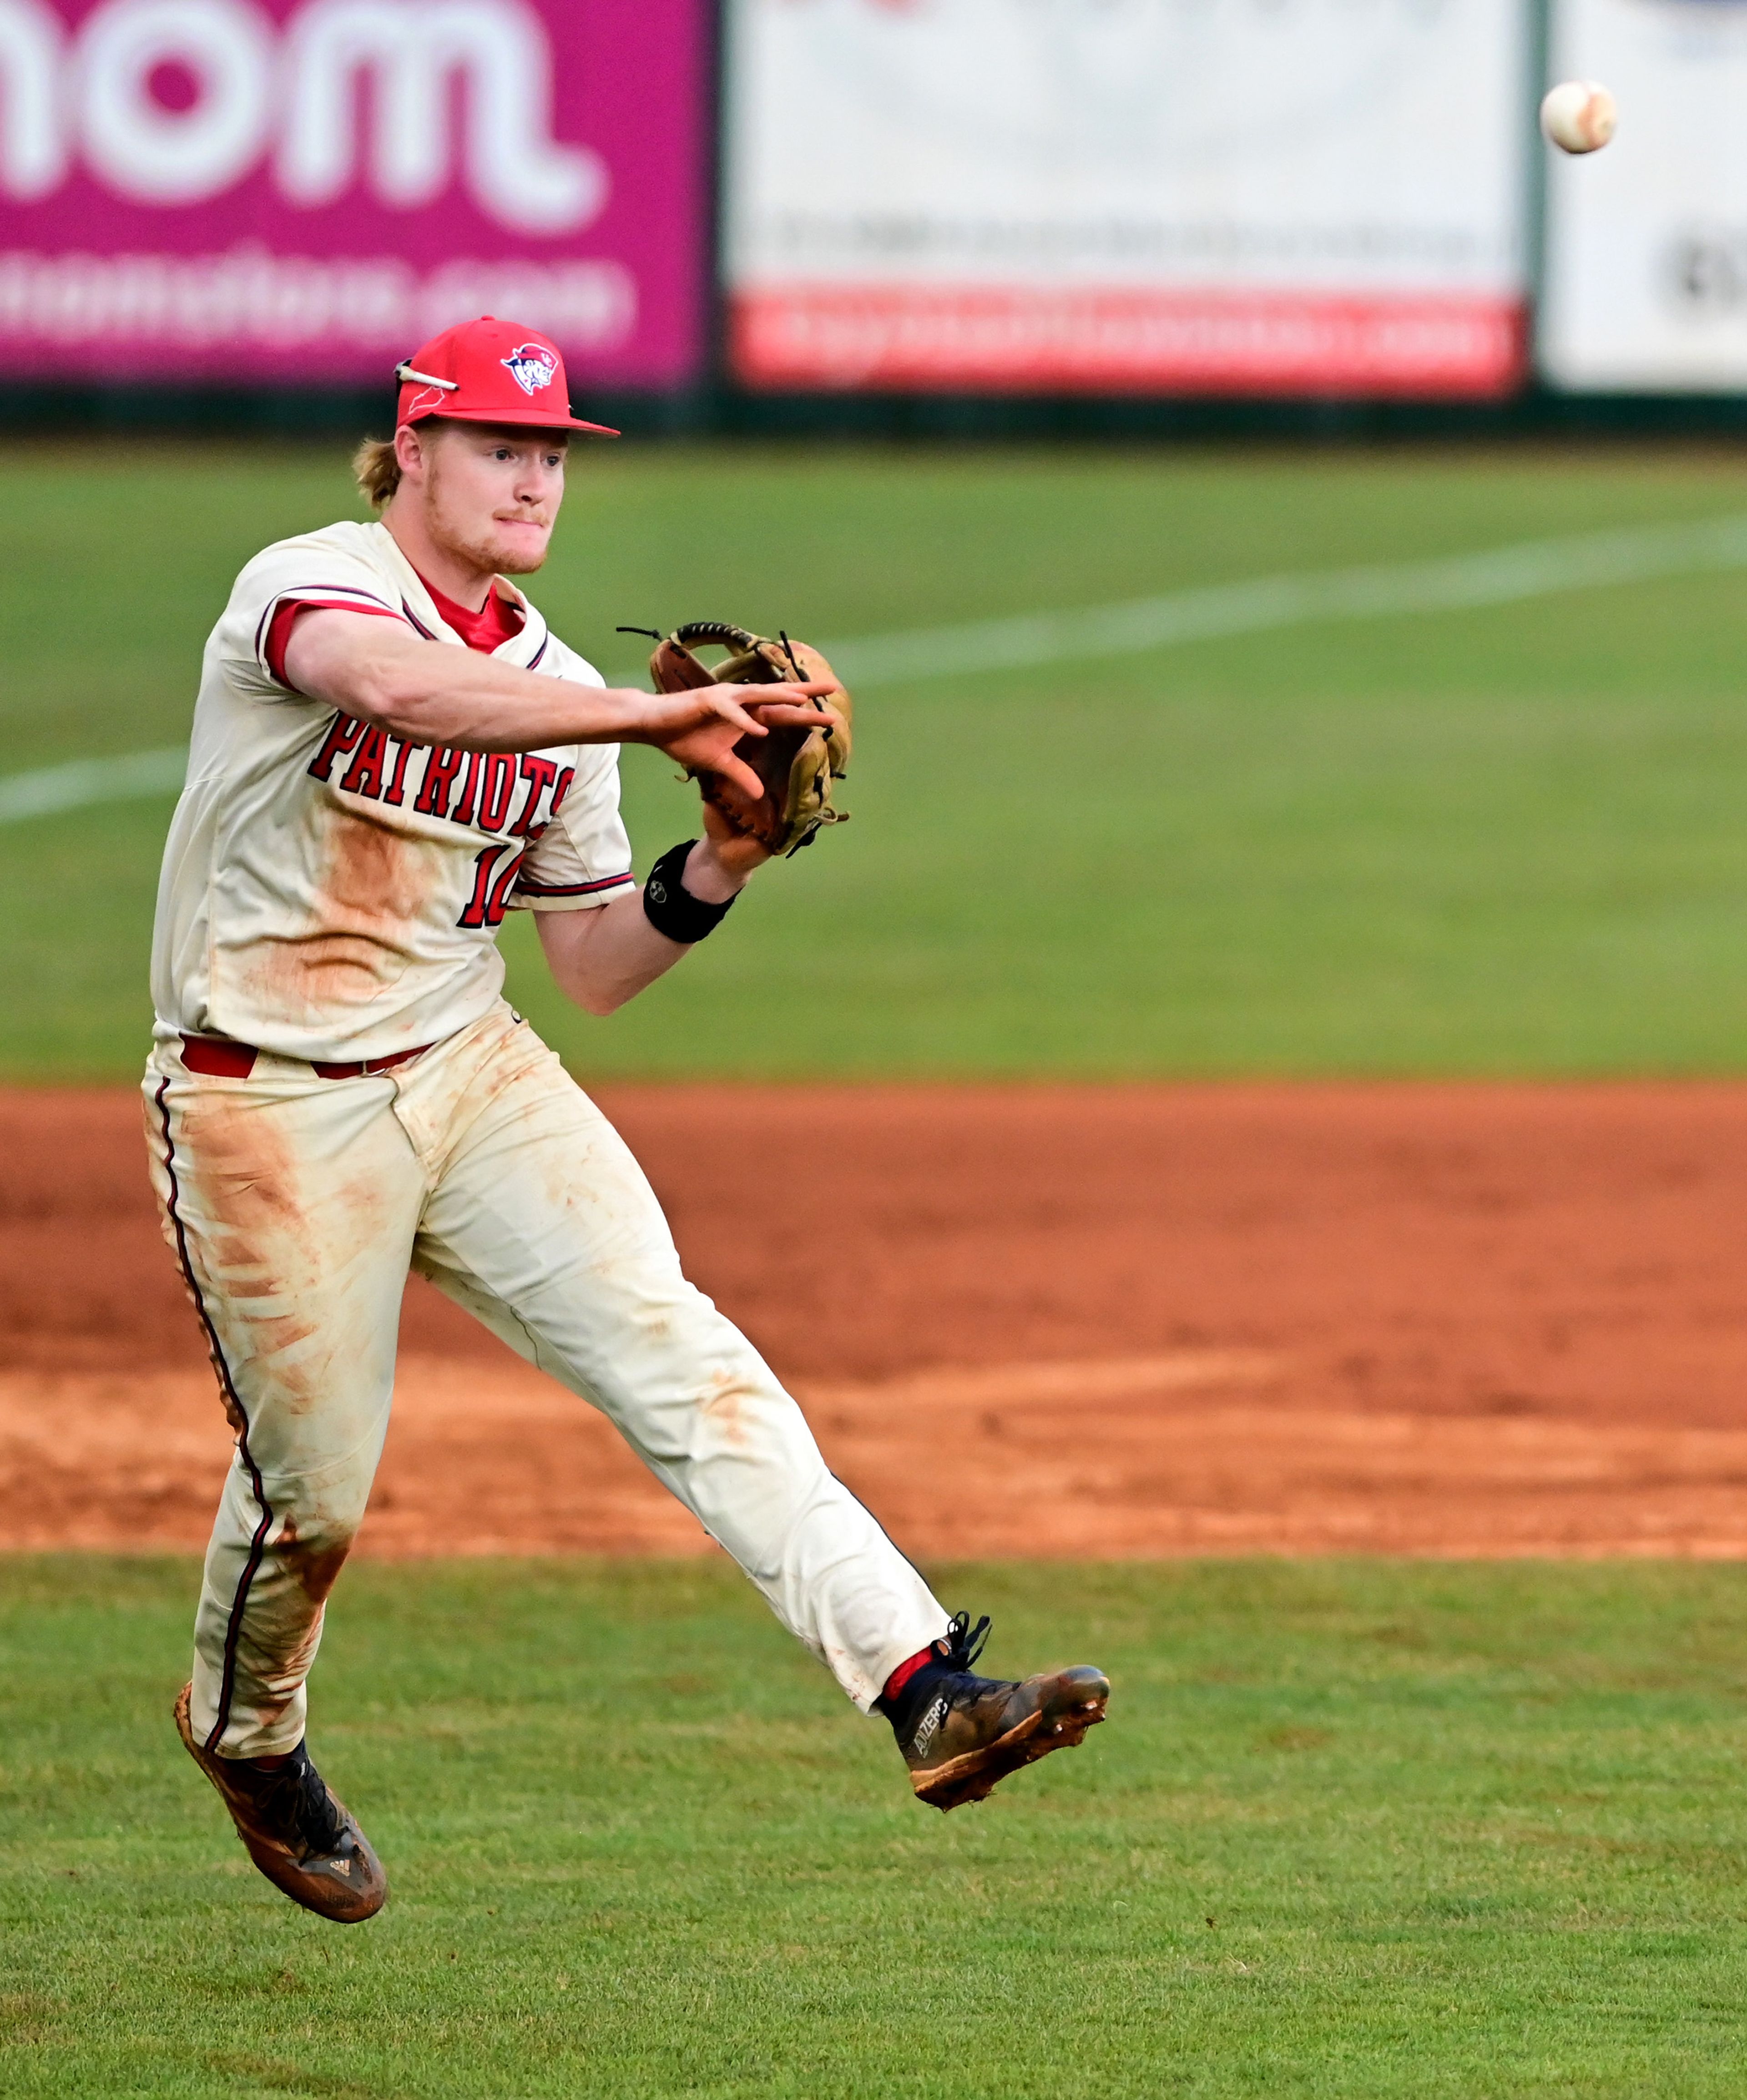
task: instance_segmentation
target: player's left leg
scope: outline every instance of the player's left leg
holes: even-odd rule
[[[782,1621],[820,1657],[856,1705],[891,1718],[920,1795],[944,1807],[980,1796],[1005,1771],[1079,1738],[1101,1716],[1109,1688],[1097,1671],[1054,1672],[1016,1684],[973,1675],[974,1649],[871,1515],[827,1469],[799,1407],[749,1342],[684,1276],[660,1204],[623,1140],[525,1025],[502,1033],[465,1096],[423,1098],[417,1066],[401,1082],[399,1114],[430,1164],[431,1185],[413,1264],[525,1356],[609,1415],[645,1462],[746,1571]]]

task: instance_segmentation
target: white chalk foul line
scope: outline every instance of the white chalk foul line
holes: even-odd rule
[[[855,638],[820,645],[852,688],[993,670],[1030,668],[1059,661],[1124,655],[1190,642],[1234,637],[1299,624],[1502,605],[1573,590],[1747,567],[1747,514],[1526,542],[1467,555],[1264,577],[1108,604]],[[0,778],[0,824],[180,788],[187,752],[167,748]]]
[[[11,823],[104,802],[175,791],[182,788],[188,756],[184,747],[157,748],[113,757],[80,761],[0,779],[0,823]]]
[[[1747,514],[1525,542],[1468,555],[1252,579],[1099,607],[1002,618],[822,646],[849,687],[989,669],[1017,669],[1087,657],[1121,655],[1184,642],[1254,633],[1295,624],[1498,605],[1570,590],[1747,566]]]

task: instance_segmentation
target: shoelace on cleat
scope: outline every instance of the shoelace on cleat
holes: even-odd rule
[[[909,1732],[909,1742],[915,1745],[920,1722],[940,1701],[947,1711],[969,1705],[998,1687],[998,1682],[978,1676],[973,1668],[988,1639],[991,1621],[986,1615],[973,1627],[965,1612],[960,1611],[951,1618],[946,1635],[936,1647],[946,1650],[940,1658],[944,1674],[934,1680],[927,1701]]]
[[[946,1652],[942,1660],[955,1672],[968,1674],[982,1652],[991,1630],[991,1619],[985,1614],[973,1629],[968,1612],[961,1610],[952,1617],[944,1641]]]
[[[301,1745],[298,1753],[280,1771],[271,1803],[271,1813],[300,1839],[312,1855],[328,1856],[337,1851],[345,1828],[323,1780]]]
[[[977,1677],[973,1669],[989,1636],[992,1621],[986,1615],[973,1626],[967,1612],[959,1611],[951,1618],[946,1633],[932,1644],[930,1660],[905,1688],[897,1712],[888,1712],[901,1747],[911,1760],[926,1755],[941,1723],[949,1712],[964,1706],[997,1688],[992,1681]],[[929,1727],[929,1717],[938,1710],[936,1722]]]

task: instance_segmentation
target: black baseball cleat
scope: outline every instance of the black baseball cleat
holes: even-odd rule
[[[882,1699],[876,1704],[892,1723],[918,1798],[943,1811],[986,1798],[1001,1778],[1056,1749],[1079,1745],[1088,1728],[1105,1719],[1110,1686],[1103,1673],[1087,1665],[1042,1674],[1018,1683],[988,1679],[971,1670],[986,1639],[990,1622],[986,1616],[973,1630],[962,1611],[933,1647],[933,1655],[902,1688],[895,1700]]]
[[[362,1921],[382,1909],[387,1892],[386,1877],[376,1855],[352,1815],[327,1789],[301,1742],[282,1766],[265,1771],[246,1761],[219,1758],[196,1743],[191,1729],[191,1686],[183,1688],[174,1711],[184,1745],[219,1792],[254,1865],[276,1886],[301,1906],[341,1924]]]

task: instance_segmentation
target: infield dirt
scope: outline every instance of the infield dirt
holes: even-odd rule
[[[1332,1552],[1747,1555],[1747,1086],[1639,1083],[1591,1087],[1255,1085],[1109,1088],[619,1088],[598,1090],[667,1204],[690,1273],[747,1329],[805,1404],[828,1458],[915,1558]],[[0,1093],[0,1546],[195,1547],[203,1543],[230,1447],[223,1410],[146,1188],[138,1095],[119,1089]],[[381,1553],[713,1551],[606,1423],[416,1281],[408,1292],[395,1421],[360,1550]]]

